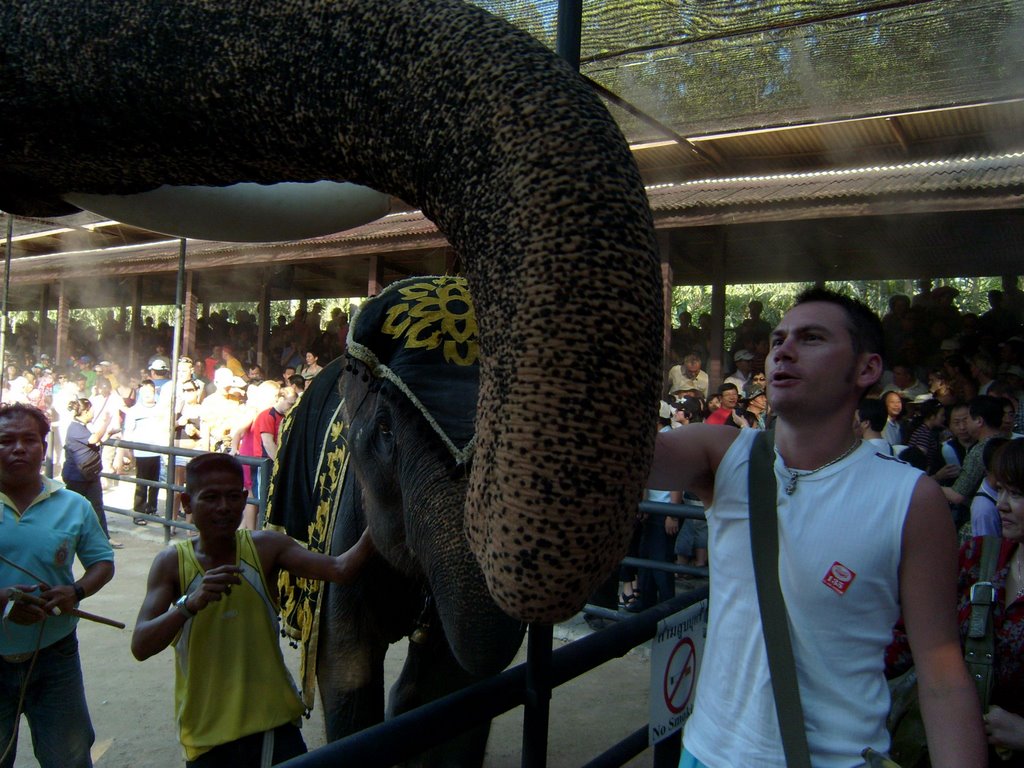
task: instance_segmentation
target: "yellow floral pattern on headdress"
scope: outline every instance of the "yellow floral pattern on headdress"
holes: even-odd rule
[[[476,363],[479,355],[477,319],[466,279],[453,277],[441,277],[433,280],[417,283],[400,288],[399,293],[404,300],[389,309],[381,329],[383,333],[397,339],[404,339],[406,349],[435,349],[441,346],[446,362],[467,367]]]

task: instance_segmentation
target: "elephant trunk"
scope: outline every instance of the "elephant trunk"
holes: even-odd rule
[[[482,370],[477,442],[466,509],[466,531],[492,596],[509,614],[525,621],[557,621],[575,613],[624,552],[653,449],[653,423],[660,373],[661,291],[653,228],[639,174],[617,127],[591,90],[570,68],[530,37],[460,0],[303,0],[266,4],[203,0],[110,0],[103,2],[6,0],[0,11],[0,208],[29,215],[59,211],[63,192],[134,193],[164,184],[222,185],[240,182],[350,180],[391,193],[422,207],[463,257],[480,319]]]
[[[408,516],[409,526],[408,536],[430,588],[443,629],[456,660],[469,673],[479,676],[495,674],[507,667],[521,646],[526,626],[504,613],[490,597],[486,582],[461,529],[461,518],[452,516],[451,510],[459,508],[464,497],[465,483],[454,486],[442,475],[433,482],[418,486],[407,498],[412,499]]]

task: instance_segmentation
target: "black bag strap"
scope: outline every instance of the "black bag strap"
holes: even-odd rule
[[[965,662],[977,689],[983,712],[988,712],[993,678],[994,640],[994,628],[991,614],[994,602],[998,598],[992,581],[1001,547],[1001,537],[987,536],[982,538],[982,551],[979,568],[979,579],[970,589],[971,608],[965,645]]]
[[[788,768],[812,768],[788,622],[788,615],[778,578],[777,484],[774,471],[774,434],[769,431],[758,431],[752,446],[748,470],[748,489],[751,547],[756,589],[777,716]]]

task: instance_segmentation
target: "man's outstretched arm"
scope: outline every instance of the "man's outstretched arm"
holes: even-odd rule
[[[931,479],[924,477],[918,481],[903,530],[900,572],[900,594],[906,628],[917,671],[921,712],[925,725],[931,763],[935,768],[984,768],[987,757],[979,699],[964,662],[956,616],[957,551],[955,534],[942,491]]]

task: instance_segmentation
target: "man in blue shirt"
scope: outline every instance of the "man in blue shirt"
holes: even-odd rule
[[[88,768],[92,765],[89,750],[95,737],[86,703],[76,634],[77,618],[69,613],[84,599],[100,590],[114,576],[113,552],[88,501],[40,473],[50,426],[44,414],[29,405],[0,405],[0,557],[0,608],[3,618],[0,634],[0,754],[8,753],[0,768],[14,766],[19,714],[25,714],[31,730],[35,755],[41,768]],[[18,591],[40,597],[45,604],[37,606],[16,599]],[[86,569],[76,582],[71,567],[75,556]]]

